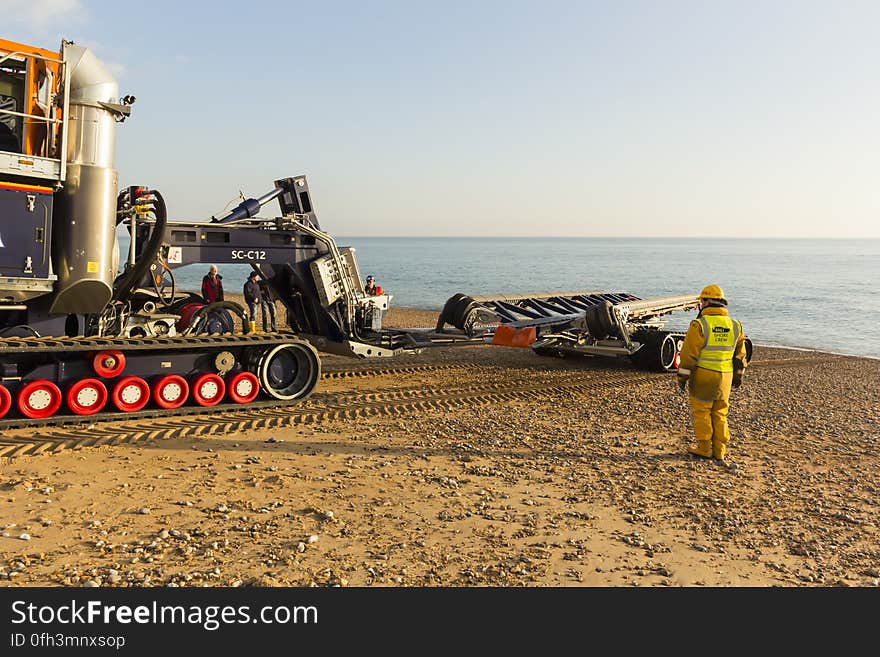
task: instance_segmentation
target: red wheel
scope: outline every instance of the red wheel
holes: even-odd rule
[[[218,375],[214,373],[205,373],[197,377],[192,386],[192,398],[199,406],[213,406],[220,402],[224,396],[226,389],[224,380]]]
[[[116,350],[100,351],[93,358],[93,367],[95,372],[99,377],[106,378],[111,378],[120,374],[124,369],[126,362],[125,355],[120,351]]]
[[[51,416],[60,408],[62,401],[62,394],[57,385],[47,380],[35,380],[23,386],[18,393],[17,404],[19,411],[28,418],[37,419],[47,418]]]
[[[189,386],[183,377],[176,375],[168,375],[159,378],[153,385],[153,399],[160,408],[167,409],[174,409],[178,408],[184,404],[189,394]]]
[[[77,381],[69,387],[66,396],[67,407],[76,414],[85,416],[95,414],[104,407],[108,399],[108,393],[105,385],[99,380],[92,378]]]
[[[111,395],[111,399],[116,408],[124,412],[134,412],[143,408],[149,400],[150,396],[150,390],[149,386],[145,380],[139,377],[133,376],[129,376],[121,379],[115,384]]]
[[[12,405],[12,396],[10,392],[4,386],[0,385],[0,418],[4,417],[8,412]]]
[[[680,364],[680,352],[676,352],[676,353],[673,360],[673,368],[677,370],[679,368]]]
[[[241,404],[249,403],[253,401],[259,393],[260,389],[258,378],[252,372],[241,371],[229,376],[227,382],[227,389],[229,398],[235,402]]]

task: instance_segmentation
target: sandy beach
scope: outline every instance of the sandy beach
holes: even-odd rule
[[[806,351],[756,347],[743,387],[733,392],[728,467],[685,453],[692,440],[687,399],[670,375],[638,371],[623,362],[587,358],[541,358],[527,350],[483,345],[434,350],[378,362],[323,356],[324,379],[294,417],[284,411],[243,431],[233,422],[194,426],[144,421],[146,436],[134,441],[59,449],[3,458],[0,464],[0,586],[464,586],[871,587],[880,585],[880,392],[880,361]],[[387,326],[433,326],[436,313],[395,309],[388,314]],[[13,430],[4,438],[50,440],[52,429]]]

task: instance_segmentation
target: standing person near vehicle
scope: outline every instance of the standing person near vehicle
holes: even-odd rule
[[[364,288],[364,294],[368,296],[373,296],[382,295],[383,291],[382,287],[375,284],[374,278],[372,275],[368,275],[366,279],[366,284]]]
[[[203,277],[201,291],[203,297],[208,304],[224,300],[224,295],[222,281],[222,276],[219,275],[216,265],[211,265],[208,273]]]
[[[273,332],[277,331],[276,325],[275,300],[274,293],[266,280],[261,275],[258,279],[258,284],[260,292],[260,298],[263,332],[270,330]],[[267,313],[269,320],[270,329],[267,329]]]
[[[678,372],[678,382],[682,391],[688,386],[697,446],[689,448],[688,452],[700,457],[717,459],[723,462],[730,437],[727,419],[731,387],[740,387],[747,362],[745,339],[741,323],[729,316],[726,297],[718,285],[708,285],[700,292],[700,311],[697,318],[690,323],[681,351]]]
[[[254,332],[256,328],[257,309],[261,306],[262,297],[259,282],[259,273],[253,270],[249,275],[243,287],[243,293],[244,299],[249,309],[249,323],[250,332]],[[264,317],[264,326],[265,324],[265,315]]]

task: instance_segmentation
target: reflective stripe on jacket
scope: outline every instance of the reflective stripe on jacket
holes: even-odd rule
[[[698,320],[701,325],[703,337],[703,345],[695,366],[718,372],[732,372],[734,352],[742,330],[740,323],[728,316],[720,315],[702,315]]]

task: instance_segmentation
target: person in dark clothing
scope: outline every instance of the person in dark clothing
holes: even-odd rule
[[[260,292],[262,323],[264,333],[269,330],[273,332],[277,330],[276,325],[275,298],[271,288],[263,277],[258,277],[258,283]],[[267,326],[267,314],[269,321],[270,329]]]
[[[224,300],[224,295],[222,281],[222,276],[219,275],[216,265],[211,265],[208,273],[203,278],[201,291],[206,303],[212,303]]]
[[[368,275],[366,279],[366,284],[364,290],[365,295],[370,296],[375,296],[381,293],[381,288],[376,285],[374,279],[373,275]]]
[[[249,319],[252,324],[256,324],[257,310],[261,304],[262,299],[259,281],[259,275],[256,271],[252,271],[249,276],[243,288],[244,299],[248,306],[249,310]],[[265,329],[265,315],[264,317],[264,331]]]

